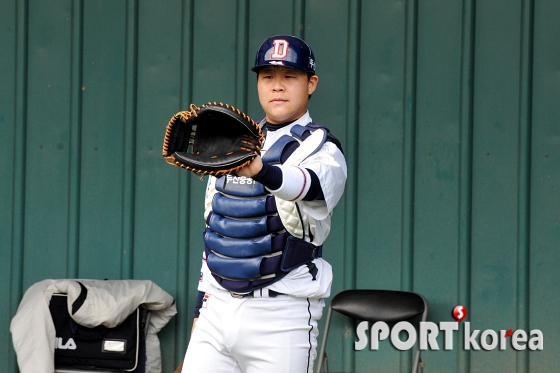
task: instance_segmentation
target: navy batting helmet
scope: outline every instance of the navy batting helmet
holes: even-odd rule
[[[294,36],[286,35],[278,35],[269,38],[262,43],[257,53],[254,66],[251,70],[256,72],[260,67],[269,66],[281,66],[301,70],[305,72],[315,74],[315,61],[313,53],[309,45],[302,40]]]

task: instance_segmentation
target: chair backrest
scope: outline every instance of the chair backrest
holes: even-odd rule
[[[381,321],[390,322],[404,321],[423,313],[426,307],[425,301],[423,297],[417,293],[400,291],[386,290],[348,290],[338,293],[332,300],[330,306],[335,311],[355,319],[373,322]]]
[[[332,310],[336,311],[344,315],[358,320],[367,321],[374,323],[380,321],[391,323],[408,320],[414,317],[422,314],[421,321],[426,321],[428,310],[427,300],[420,294],[412,292],[389,290],[359,289],[344,290],[337,294],[330,303],[327,315],[320,352],[318,356],[318,367],[317,372],[321,373],[330,323],[332,314]],[[420,351],[417,345],[414,363],[412,369],[413,373],[421,372],[423,365],[420,358]]]

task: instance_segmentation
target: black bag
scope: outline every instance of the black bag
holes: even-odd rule
[[[147,311],[140,307],[119,325],[113,328],[108,328],[102,325],[93,328],[89,328],[78,324],[70,317],[68,311],[66,294],[53,294],[49,307],[56,331],[55,354],[55,367],[68,367],[92,369],[100,369],[141,373],[145,371],[145,330],[147,322]]]

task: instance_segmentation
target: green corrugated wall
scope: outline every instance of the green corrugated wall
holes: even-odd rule
[[[451,310],[457,303],[467,306],[472,329],[541,329],[544,336],[544,351],[464,351],[461,332],[455,335],[453,351],[424,351],[425,372],[558,372],[560,363],[560,282],[560,21],[560,0],[301,0],[285,1],[243,0],[167,0],[163,1],[63,0],[0,0],[0,299],[0,371],[18,372],[8,327],[23,294],[30,285],[45,278],[150,279],[177,298],[179,313],[161,333],[164,372],[171,372],[182,357],[188,340],[202,252],[202,208],[205,185],[193,175],[166,165],[161,155],[164,128],[172,114],[193,104],[219,100],[246,110],[254,117],[262,116],[250,67],[259,44],[271,34],[288,33],[303,37],[313,46],[321,83],[309,106],[314,121],[327,124],[344,145],[349,174],[345,196],[336,209],[331,236],[323,251],[335,270],[333,293],[349,288],[405,289],[423,293],[430,304],[430,322],[452,321]],[[381,351],[354,351],[354,324],[335,314],[328,347],[330,372],[406,372],[412,357],[382,342]]]

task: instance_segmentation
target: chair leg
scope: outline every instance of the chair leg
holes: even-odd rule
[[[316,372],[318,373],[322,373],[324,371],[320,370],[323,368],[323,361],[325,357],[326,356],[325,351],[330,324],[331,319],[332,315],[332,310],[329,305],[325,324],[325,328],[319,354],[317,358],[318,363]]]
[[[317,373],[327,373],[329,372],[328,361],[328,356],[326,352],[325,351],[323,362],[323,371]]]
[[[423,371],[423,363],[420,356],[420,350],[418,346],[416,347],[414,360],[413,362],[412,373],[422,373]]]

